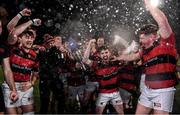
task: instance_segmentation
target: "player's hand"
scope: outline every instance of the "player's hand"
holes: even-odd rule
[[[32,22],[33,25],[36,26],[40,26],[42,22],[41,19],[33,19]]]
[[[27,8],[25,8],[19,13],[23,16],[30,16],[31,14],[31,10]]]
[[[16,102],[17,101],[19,97],[18,96],[17,91],[11,91],[10,96],[9,98],[14,102]]]

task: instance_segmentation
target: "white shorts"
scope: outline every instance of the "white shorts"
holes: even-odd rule
[[[109,102],[113,105],[122,105],[123,103],[120,95],[119,92],[114,92],[112,93],[99,93],[98,96],[96,103],[96,106],[103,107],[105,107],[108,101],[111,101]]]
[[[144,88],[146,89],[143,89],[141,95],[140,95],[138,103],[139,103],[144,106],[147,107],[157,110],[167,111],[168,112],[172,112],[174,97],[175,92],[174,88],[165,88],[161,90],[162,89],[150,89],[146,87],[146,84]],[[167,91],[164,90],[167,89]]]
[[[142,92],[145,86],[145,76],[147,75],[143,74],[141,75],[140,86],[140,92]]]
[[[17,107],[24,105],[29,105],[34,103],[33,94],[33,87],[32,87],[26,91],[25,92],[21,91],[21,83],[17,83],[17,82],[15,83],[17,91],[19,97],[17,101],[15,102],[14,102],[9,98],[11,90],[10,92],[10,90],[8,85],[6,84],[8,83],[3,83],[2,86],[4,96],[5,106],[6,108]]]

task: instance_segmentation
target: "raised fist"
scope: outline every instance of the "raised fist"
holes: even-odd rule
[[[42,25],[41,24],[41,20],[39,19],[33,19],[32,21],[33,25],[38,26]]]
[[[31,14],[31,10],[27,8],[25,8],[19,13],[23,16],[30,16]]]

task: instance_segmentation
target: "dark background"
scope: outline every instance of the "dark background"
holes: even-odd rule
[[[134,31],[139,28],[142,24],[149,23],[155,23],[153,19],[145,9],[144,5],[143,0],[0,0],[0,5],[6,8],[8,12],[8,16],[3,20],[5,26],[20,10],[26,7],[30,8],[32,11],[32,16],[27,18],[23,18],[20,22],[21,23],[34,18],[39,18],[43,20],[43,25],[37,28],[38,30],[38,36],[37,43],[42,43],[42,34],[48,33],[52,34],[57,33],[61,34],[65,40],[71,38],[76,39],[82,42],[90,38],[99,34],[105,34],[106,40],[110,41],[114,41],[114,35],[118,35],[125,39],[129,41],[133,39],[137,40],[134,34]],[[180,0],[160,0],[161,3],[159,7],[163,10],[167,17],[172,28],[176,35],[177,45],[178,50],[180,53]],[[180,104],[180,86],[178,84],[174,104],[173,113],[180,113],[180,108],[179,110]],[[38,89],[36,86],[36,93],[35,97],[36,107],[39,107],[38,103],[39,101]]]
[[[139,28],[142,24],[154,22],[152,18],[149,14],[145,9],[144,5],[143,0],[1,0],[0,4],[7,9],[9,14],[8,19],[9,20],[17,14],[21,10],[26,7],[30,8],[32,10],[32,14],[31,19],[38,18],[42,19],[43,23],[42,27],[38,27],[38,38],[39,38],[37,42],[41,42],[42,40],[41,36],[45,33],[60,33],[64,39],[68,39],[70,37],[83,41],[86,39],[90,38],[99,34],[104,34],[107,40],[112,41],[115,34],[117,34],[128,41],[132,39],[137,39],[134,35],[134,31]],[[180,29],[180,21],[179,17],[180,11],[180,4],[179,0],[160,0],[161,3],[159,7],[164,11],[167,16],[172,27],[176,35],[177,41],[177,47],[180,52],[180,39],[179,41],[180,35],[179,31]],[[26,20],[30,18],[24,18],[20,23]]]

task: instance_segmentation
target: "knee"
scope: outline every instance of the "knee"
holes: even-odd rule
[[[96,109],[96,114],[102,114],[103,113],[104,107],[101,107],[97,106]]]

